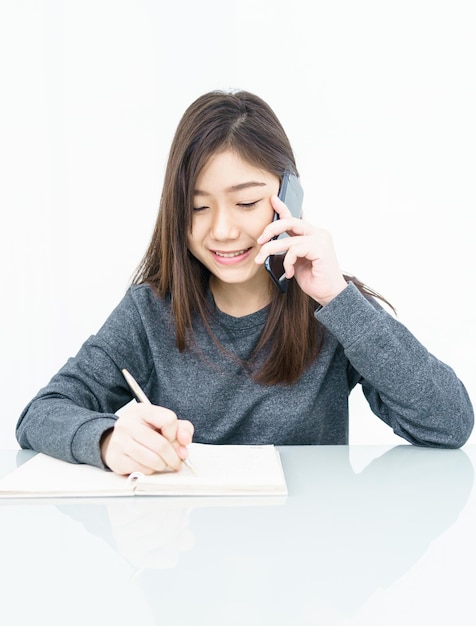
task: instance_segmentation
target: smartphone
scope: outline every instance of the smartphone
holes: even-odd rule
[[[297,176],[289,171],[285,171],[281,183],[278,196],[286,205],[294,217],[302,218],[303,190]],[[271,277],[273,281],[283,294],[287,291],[288,281],[285,276],[283,263],[285,255],[285,252],[268,256],[265,261],[264,265]],[[280,239],[288,237],[287,233],[283,233],[273,239]],[[274,220],[280,219],[276,211],[274,215]]]

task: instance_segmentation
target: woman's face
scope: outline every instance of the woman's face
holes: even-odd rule
[[[270,282],[263,266],[254,263],[254,259],[260,248],[257,244],[256,239],[273,219],[273,209],[269,198],[279,192],[279,177],[254,165],[243,159],[233,151],[228,150],[213,155],[202,169],[196,181],[192,220],[192,230],[188,237],[188,246],[190,251],[202,264],[206,266],[218,282],[232,284],[256,283],[257,288]]]

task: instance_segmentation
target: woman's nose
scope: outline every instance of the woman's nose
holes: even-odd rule
[[[233,218],[232,212],[225,207],[221,208],[217,208],[214,212],[211,227],[211,236],[216,240],[235,239],[239,234],[239,229]]]

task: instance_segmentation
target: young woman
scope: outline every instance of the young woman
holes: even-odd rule
[[[171,147],[157,221],[148,250],[127,293],[96,335],[90,338],[26,407],[17,424],[18,444],[74,463],[89,463],[122,474],[180,468],[190,441],[229,444],[346,444],[348,440],[348,395],[360,383],[372,411],[408,442],[421,446],[459,447],[467,441],[473,426],[473,409],[464,387],[451,369],[429,353],[412,334],[378,303],[374,294],[355,279],[342,275],[329,233],[293,216],[277,195],[285,170],[298,174],[293,153],[282,126],[269,106],[254,94],[211,92],[197,99],[184,113]],[[284,268],[290,285],[284,294],[275,286],[263,264],[267,256],[285,251]],[[121,372],[126,367],[142,386],[151,403],[129,403],[133,396]],[[285,232],[290,236],[278,241],[274,237]]]

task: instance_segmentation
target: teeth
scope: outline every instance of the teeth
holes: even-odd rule
[[[247,251],[245,250],[241,250],[241,251],[226,253],[219,252],[215,251],[215,254],[218,256],[225,258],[232,258],[243,254]]]

